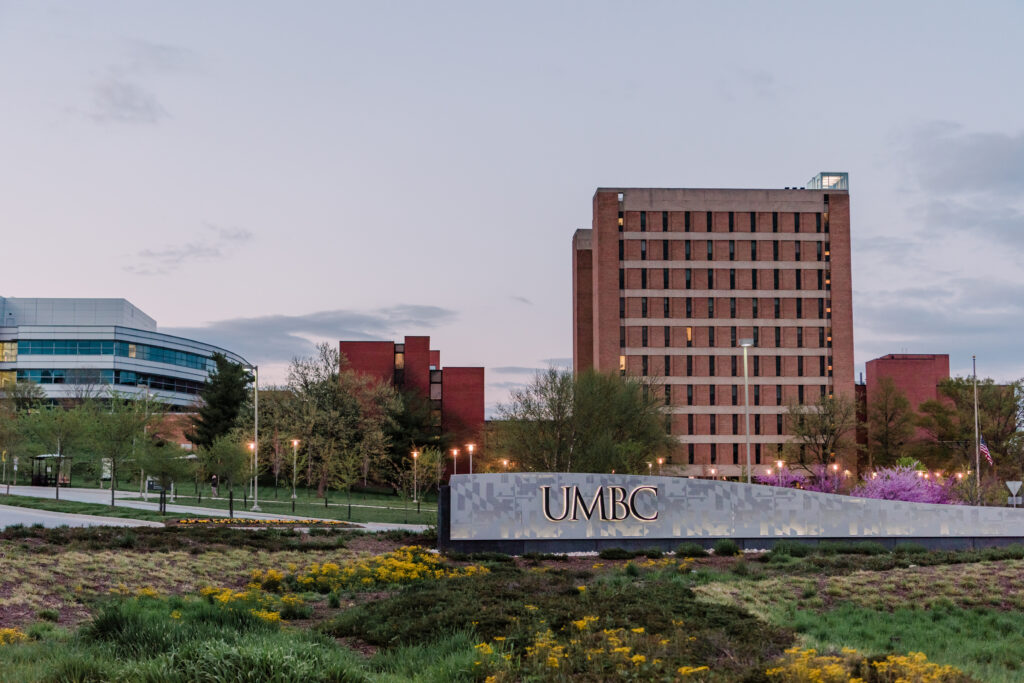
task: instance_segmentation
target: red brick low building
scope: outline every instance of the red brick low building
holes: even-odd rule
[[[909,400],[911,410],[917,412],[920,405],[926,401],[942,399],[938,387],[942,381],[949,378],[949,356],[945,354],[890,354],[866,362],[866,395],[867,411],[870,412],[878,394],[883,379],[890,379],[897,390]],[[915,438],[920,439],[926,438],[927,434],[920,428],[916,430]]]
[[[340,351],[352,369],[359,373],[374,376],[401,389],[412,389],[431,402],[432,418],[442,431],[450,433],[459,441],[474,441],[479,439],[484,423],[484,367],[441,367],[439,351],[430,349],[430,338],[426,336],[406,336],[403,343],[387,341],[340,341]]]

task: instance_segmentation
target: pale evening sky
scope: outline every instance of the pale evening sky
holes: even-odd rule
[[[0,203],[5,255],[0,295],[28,297],[125,297],[157,319],[161,329],[225,346],[260,364],[266,382],[281,382],[289,358],[311,353],[313,341],[430,335],[445,364],[487,366],[487,411],[538,369],[571,357],[571,235],[590,224],[591,197],[597,186],[768,187],[800,186],[819,170],[850,172],[855,341],[858,373],[868,359],[890,352],[950,353],[953,373],[969,373],[971,352],[979,355],[979,374],[1004,379],[1024,377],[1024,270],[1024,91],[1022,87],[1024,8],[1020,3],[508,2],[14,2],[0,0]]]

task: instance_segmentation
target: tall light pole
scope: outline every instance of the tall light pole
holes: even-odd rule
[[[418,485],[417,468],[417,464],[419,452],[415,450],[412,452],[414,476],[414,501],[412,502],[419,504],[418,499]]]
[[[296,439],[292,440],[293,452],[293,490],[291,498],[294,500],[297,498],[296,493],[296,480],[297,458],[297,448],[300,441]]]
[[[254,503],[251,511],[258,512],[261,510],[258,504],[258,366],[254,365],[252,367],[254,374]]]
[[[741,339],[740,343],[743,349],[744,396],[745,430],[746,460],[746,475],[747,483],[751,484],[751,470],[752,466],[751,459],[750,432],[749,397],[748,358],[748,348],[753,346],[753,339]]]
[[[662,474],[662,467],[664,463],[664,458],[662,457],[658,457],[657,462],[659,466],[659,476],[663,475]]]
[[[467,445],[467,449],[469,454],[469,474],[473,474],[473,453],[475,448],[474,444],[471,443]]]
[[[453,461],[453,475],[457,474],[457,456],[459,451],[456,447],[452,449]]]

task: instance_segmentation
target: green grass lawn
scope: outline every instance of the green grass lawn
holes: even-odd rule
[[[415,504],[394,496],[381,499],[352,497],[351,508],[345,494],[329,497],[325,507],[324,500],[298,498],[293,510],[290,498],[276,498],[264,496],[262,491],[258,502],[262,513],[333,519],[357,522],[407,523],[436,525],[437,515],[436,503],[421,502],[419,513]],[[204,494],[201,498],[178,494],[175,500],[176,505],[194,505],[222,510],[228,510],[229,502],[223,498],[212,499]],[[235,516],[244,516],[252,507],[252,499],[238,494],[234,502]]]
[[[47,498],[7,495],[0,495],[0,504],[55,512],[81,514],[127,519],[134,519],[148,521],[165,522],[180,519],[197,517],[193,515],[180,515],[172,514],[164,515],[152,510],[142,510],[125,507],[114,507],[104,504],[88,503]]]

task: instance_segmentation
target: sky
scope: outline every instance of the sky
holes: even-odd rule
[[[967,374],[977,353],[979,375],[1004,380],[1024,377],[1024,88],[1019,87],[1024,66],[1024,4],[1016,2],[461,2],[197,2],[0,0],[0,208],[5,250],[0,295],[20,297],[125,297],[157,320],[161,330],[224,346],[261,365],[261,383],[283,383],[290,358],[312,354],[315,342],[430,335],[444,365],[486,366],[488,414],[541,368],[572,364],[571,236],[590,225],[592,193],[599,186],[774,188],[802,185],[820,170],[850,173],[856,368],[885,353],[949,353],[953,374]]]

